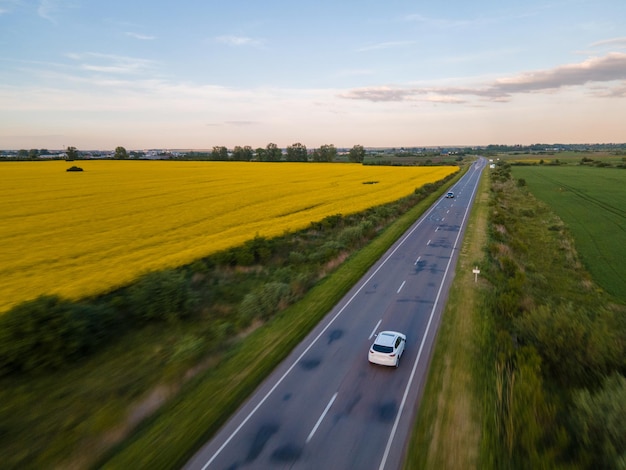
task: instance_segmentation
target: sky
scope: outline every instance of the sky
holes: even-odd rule
[[[284,148],[297,142],[314,149],[322,145],[380,147],[475,146],[494,144],[575,143],[626,143],[626,0],[429,0],[174,0],[0,0],[0,149],[62,149],[70,145],[80,149],[205,149],[251,145],[254,149],[272,143]]]

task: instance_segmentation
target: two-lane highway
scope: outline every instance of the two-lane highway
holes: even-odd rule
[[[194,470],[217,469],[265,469],[284,468],[307,469],[398,469],[401,465],[404,451],[426,375],[432,347],[446,296],[451,282],[461,237],[485,161],[481,157],[451,190],[456,194],[454,198],[442,198],[407,231],[269,377],[216,435],[192,459],[185,468]],[[407,346],[398,369],[373,365],[367,361],[367,353],[375,334],[382,330],[397,330],[407,335]]]

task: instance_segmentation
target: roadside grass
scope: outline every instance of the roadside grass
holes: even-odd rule
[[[609,293],[622,301],[626,301],[626,264],[622,262],[626,257],[626,193],[624,189],[626,182],[626,172],[620,169],[592,168],[580,166],[570,167],[514,167],[510,169],[515,180],[523,179],[531,192],[539,199],[545,203],[561,218],[576,241],[576,249],[583,263],[598,284]]]
[[[405,462],[404,469],[464,469],[481,468],[481,431],[483,418],[482,393],[485,372],[490,364],[481,347],[483,341],[489,341],[487,319],[482,313],[482,281],[475,282],[472,271],[475,266],[482,267],[487,236],[488,208],[488,177],[486,171],[481,179],[462,245],[454,279],[438,333],[433,356]]]
[[[179,395],[141,425],[130,438],[114,448],[98,463],[97,468],[117,469],[136,468],[180,468],[205,441],[209,439],[265,378],[328,312],[368,269],[447,189],[449,185],[445,185],[408,211],[364,248],[352,255],[331,274],[315,286],[302,300],[286,309],[269,322],[254,331],[225,357],[218,366],[200,375],[188,384]],[[456,182],[466,170],[462,170],[449,184]]]

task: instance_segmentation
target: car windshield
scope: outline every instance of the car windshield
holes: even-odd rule
[[[377,352],[384,353],[390,353],[393,351],[393,347],[389,346],[385,346],[377,344],[374,344],[373,346],[373,350]]]

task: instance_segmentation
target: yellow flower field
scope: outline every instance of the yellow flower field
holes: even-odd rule
[[[239,245],[256,235],[271,237],[306,226],[329,215],[353,213],[406,196],[425,183],[437,181],[457,171],[458,167],[389,167],[348,164],[267,163],[253,162],[96,161],[76,161],[84,172],[65,172],[72,163],[53,161],[49,162],[0,162],[2,189],[0,197],[0,313],[19,303],[44,294],[54,294],[73,299],[101,293],[128,283],[146,272],[182,265],[228,247]]]

